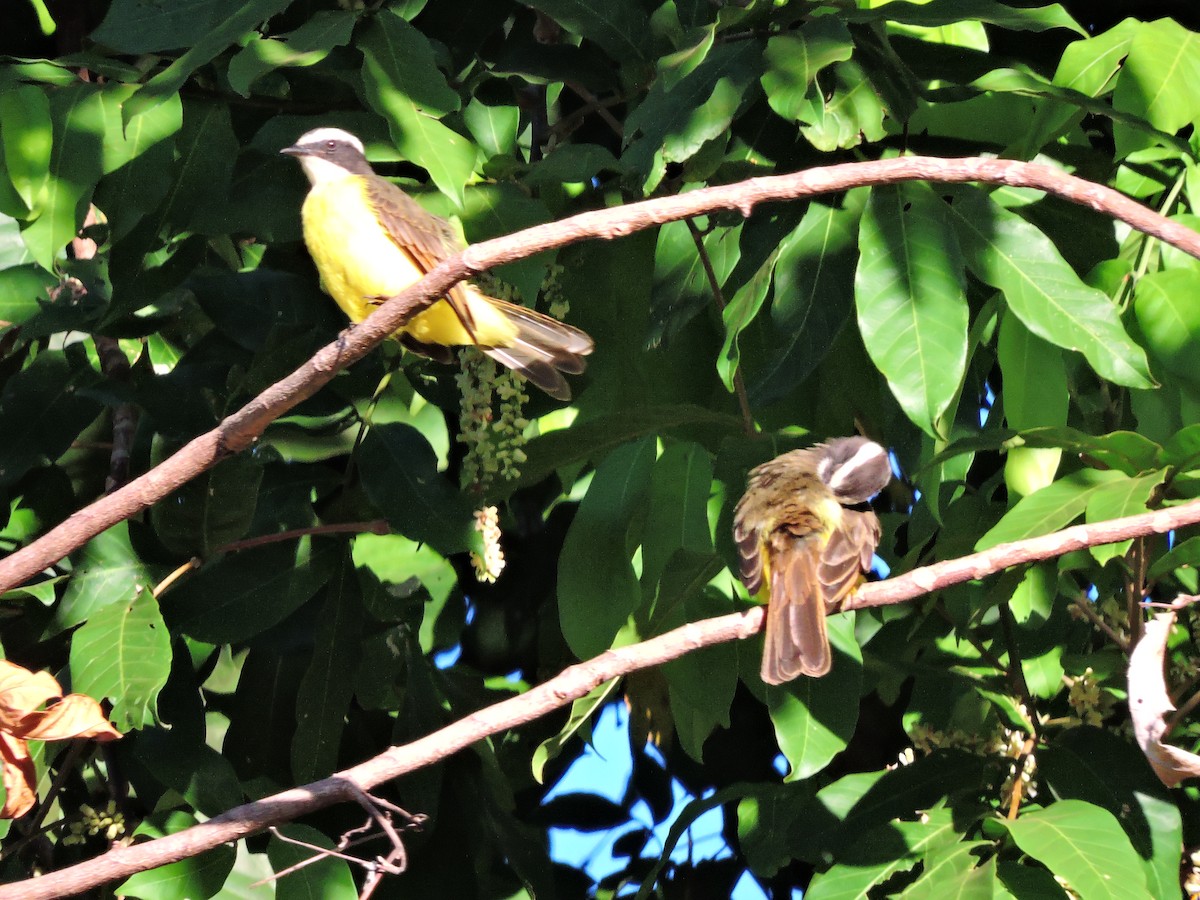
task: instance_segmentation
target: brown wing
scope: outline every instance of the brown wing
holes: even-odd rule
[[[767,551],[769,555],[771,573],[761,677],[767,684],[781,684],[802,674],[814,677],[822,676],[830,670],[832,658],[827,636],[825,607],[818,573],[822,554],[820,536],[813,534],[799,538],[780,529],[769,536]]]
[[[810,473],[811,461],[805,450],[783,454],[756,467],[749,473],[747,487],[734,511],[733,534],[739,557],[739,577],[751,595],[757,595],[761,588],[764,573],[761,555],[765,534],[781,523],[786,523],[793,535],[800,534],[807,528],[819,528],[819,524],[811,514],[801,509],[793,509],[795,497],[802,491],[811,487],[816,476]]]
[[[857,586],[864,572],[869,571],[874,551],[880,539],[880,525],[878,519],[872,511],[843,510],[839,524],[832,532],[819,562],[818,574],[826,610],[833,611]]]
[[[389,233],[397,247],[408,256],[423,275],[463,247],[447,221],[430,213],[398,187],[377,175],[366,176],[367,196],[381,223]],[[454,309],[467,332],[473,336],[476,330],[465,295],[465,286],[461,282],[452,288],[446,298]]]
[[[381,223],[390,234],[398,247],[408,255],[422,272],[427,272],[462,247],[447,222],[429,212],[399,188],[382,178],[365,175],[367,196]]]
[[[733,528],[733,535],[739,558],[739,578],[751,596],[756,596],[761,588],[763,576],[761,554],[761,541],[758,524],[751,513],[754,501],[749,488],[735,508]]]

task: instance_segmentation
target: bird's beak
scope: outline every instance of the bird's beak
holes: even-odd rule
[[[300,145],[295,145],[283,148],[279,152],[282,154],[297,156],[297,157],[311,155],[312,151]]]

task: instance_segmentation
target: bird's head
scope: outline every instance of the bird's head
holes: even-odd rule
[[[337,128],[323,127],[308,131],[298,139],[294,145],[284,148],[279,152],[297,157],[310,183],[314,184],[351,175],[369,174],[371,170],[366,158],[363,143],[353,134]]]
[[[879,444],[862,437],[855,436],[835,439],[813,448],[819,455],[816,469],[818,477],[829,487],[842,505],[849,506],[865,502],[884,489],[892,477],[891,465],[886,450]]]

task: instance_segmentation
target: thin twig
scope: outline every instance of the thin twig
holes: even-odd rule
[[[549,129],[560,142],[574,132],[582,123],[587,116],[602,109],[606,110],[626,102],[629,98],[622,94],[616,94],[602,100],[594,97],[583,105],[557,120]]]
[[[373,799],[363,790],[355,784],[351,782],[351,791],[355,799],[367,812],[376,825],[388,838],[394,849],[399,849],[403,855],[403,846],[401,838],[394,828],[389,817],[380,812],[379,807],[374,804]],[[397,867],[393,867],[389,864],[384,870],[389,874],[400,874],[404,871],[405,861],[401,855],[401,864]],[[376,861],[380,863],[381,867],[385,864],[377,857]]]
[[[1038,725],[1037,708],[1025,677],[1011,609],[1008,600],[999,603],[999,616],[1002,630],[1008,650],[1009,664],[1006,670],[1009,679],[1021,700],[1026,706],[1027,718],[1031,728],[1031,739],[1037,739]]]
[[[687,218],[685,222],[693,240],[710,286],[714,302],[723,321],[726,304],[720,284],[714,270],[701,233],[692,218]],[[733,372],[733,383],[743,421],[743,427],[746,434],[751,436],[757,433],[748,398],[740,362]]]
[[[1164,733],[1164,738],[1184,719],[1200,704],[1200,692],[1192,695],[1189,699],[1166,717],[1166,729]]]
[[[154,588],[152,594],[156,599],[161,595],[175,582],[188,572],[199,568],[201,563],[198,557],[193,557],[185,563],[179,566],[158,584]]]
[[[573,80],[569,80],[563,83],[581,98],[606,123],[618,138],[624,140],[624,128],[621,122],[615,118],[609,110],[608,105],[602,102],[583,85]]]
[[[372,840],[379,840],[383,836],[373,831],[374,823],[369,818],[363,825],[349,830],[342,835],[334,849],[337,853],[350,847],[354,847]],[[283,878],[310,865],[318,862],[330,854],[326,848],[315,848],[321,851],[320,855],[309,857],[255,882],[250,887],[255,888]],[[275,826],[270,826],[267,831],[282,841],[308,847],[314,846],[283,836]],[[347,860],[358,861],[359,857],[346,857]],[[353,839],[351,835],[363,834]]]
[[[212,552],[213,556],[241,551],[279,542],[287,541],[310,535],[320,535],[346,533],[358,534],[365,533],[385,535],[390,533],[390,527],[386,520],[378,519],[367,521],[323,524],[292,529],[235,541],[218,547]]]
[[[1131,646],[1129,641],[1117,632],[1100,616],[1092,609],[1090,600],[1081,594],[1075,598],[1076,607],[1085,615],[1094,626],[1102,630],[1121,650],[1127,657]]]

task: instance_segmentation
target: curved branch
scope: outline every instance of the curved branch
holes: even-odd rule
[[[270,387],[210,431],[198,437],[141,477],[77,512],[26,547],[0,561],[0,593],[13,588],[57,562],[101,532],[143,510],[221,460],[251,446],[273,420],[318,391],[341,369],[360,359],[418,311],[442,296],[455,282],[493,267],[591,238],[612,239],[664,223],[721,210],[738,210],[746,217],[761,203],[805,198],[860,186],[920,180],[945,183],[978,182],[1035,188],[1105,213],[1200,259],[1200,234],[1143,206],[1115,191],[1044,165],[1001,159],[904,157],[815,168],[788,175],[765,177],[581,214],[471,246],[430,271],[427,276],[385,304],[361,324],[349,329],[290,375]]]
[[[235,808],[187,830],[141,844],[116,848],[91,860],[32,879],[0,887],[0,900],[53,900],[197,854],[339,802],[357,800],[360,792],[448,757],[482,739],[524,724],[579,699],[608,680],[672,660],[698,649],[757,634],[762,627],[764,606],[692,623],[640,643],[609,651],[572,667],[521,695],[488,706],[410,744],[393,747],[372,759],[320,781]],[[1001,545],[982,552],[918,569],[891,579],[864,585],[845,607],[857,609],[899,603],[957,583],[982,578],[1012,566],[1062,555],[1071,551],[1200,523],[1200,500],[1169,509],[1066,529],[1057,533]]]

